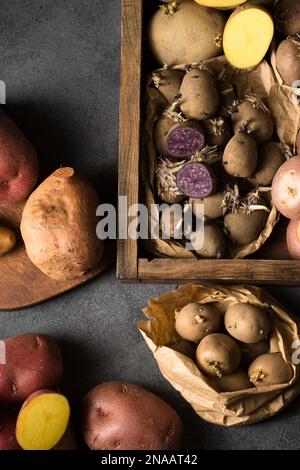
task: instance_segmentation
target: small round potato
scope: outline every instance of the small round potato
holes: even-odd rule
[[[16,243],[16,237],[14,232],[13,231],[6,227],[0,227],[0,257],[3,256],[11,251],[15,247]]]
[[[242,212],[236,212],[238,213],[231,212],[225,215],[224,220],[224,225],[229,237],[234,243],[238,245],[242,245],[251,243],[258,238],[260,233],[263,229],[266,223],[268,216],[268,212],[261,210],[256,210],[249,215]]]
[[[236,303],[228,308],[225,315],[225,326],[228,333],[236,339],[245,343],[256,343],[266,338],[270,331],[270,320],[268,315],[265,310],[249,303]]]
[[[251,388],[253,386],[250,381],[247,372],[242,369],[238,369],[233,373],[229,375],[222,375],[222,377],[211,377],[210,382],[215,389],[219,392],[232,392],[239,391]]]
[[[178,334],[183,338],[189,341],[196,342],[196,343],[202,340],[206,336],[217,331],[220,327],[221,323],[221,316],[211,304],[190,303],[175,314],[175,327]]]
[[[292,380],[293,376],[293,371],[291,365],[285,361],[280,353],[271,353],[262,355],[253,361],[249,368],[248,373],[251,382],[256,386],[261,386],[283,384],[288,383]]]
[[[242,364],[248,366],[258,357],[269,352],[270,347],[270,343],[267,340],[263,340],[256,343],[251,343],[253,344],[247,343],[240,343],[239,345],[241,350],[242,356]]]
[[[219,259],[224,258],[226,254],[227,248],[225,237],[221,229],[216,225],[212,223],[204,226],[204,236],[203,245],[201,248],[196,246],[198,236],[201,233],[196,232],[192,235],[191,239],[191,243],[195,246],[195,250],[200,257],[207,259]]]
[[[228,375],[233,373],[239,366],[241,358],[241,352],[237,343],[228,335],[218,333],[214,333],[205,337],[200,343],[196,351],[196,358],[198,366],[203,373],[213,376],[222,377],[223,374]]]
[[[224,197],[223,191],[218,192],[206,198],[198,199],[190,198],[189,203],[192,207],[193,214],[197,217],[197,207],[203,205],[204,215],[207,219],[212,220],[222,217],[223,213],[223,209],[222,205]]]

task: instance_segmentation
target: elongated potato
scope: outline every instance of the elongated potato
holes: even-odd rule
[[[222,37],[225,24],[225,20],[222,13],[212,9],[206,8],[196,4],[193,0],[185,0],[176,4],[175,8],[170,8],[166,5],[155,13],[150,22],[149,35],[150,44],[154,55],[157,61],[162,64],[165,63],[170,66],[195,63],[215,57],[222,53]]]
[[[71,168],[60,168],[44,181],[29,198],[24,209],[21,222],[21,231],[27,254],[33,264],[45,274],[54,279],[64,281],[80,277],[98,265],[102,257],[103,251],[103,242],[97,238],[96,231],[97,220],[96,211],[99,204],[99,200],[96,192],[90,183],[83,179]]]
[[[225,55],[230,64],[237,68],[244,69],[257,66],[263,60],[270,46],[274,33],[274,26],[272,18],[269,12],[260,7],[251,6],[251,4],[239,8],[231,15],[227,22],[224,30],[223,45]]]
[[[220,102],[219,96],[213,79],[207,70],[193,69],[187,73],[184,78],[180,89],[181,101],[180,107],[185,116],[190,119],[201,120],[208,119],[215,115],[218,109]]]
[[[238,133],[229,141],[224,151],[223,158],[223,165],[226,172],[230,175],[235,177],[244,178],[250,177],[256,170],[258,157],[257,150],[257,146],[254,139],[250,135],[242,133]]]
[[[274,177],[277,171],[284,162],[285,160],[282,152],[279,145],[275,142],[270,141],[258,147],[258,165],[254,174],[248,179],[251,184],[259,186],[267,186],[271,185]]]

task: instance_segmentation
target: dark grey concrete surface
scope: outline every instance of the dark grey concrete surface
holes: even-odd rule
[[[44,171],[62,164],[71,164],[91,178],[106,201],[114,200],[117,177],[118,115],[120,0],[1,0],[0,54],[0,79],[5,80],[8,90],[8,111],[37,147]],[[136,320],[142,317],[141,310],[149,298],[168,291],[172,286],[121,285],[116,281],[114,269],[99,279],[55,300],[27,310],[10,313],[1,312],[1,338],[32,331],[48,333],[57,338],[62,346],[66,368],[64,388],[71,398],[76,411],[81,397],[93,386],[103,381],[118,379],[135,382],[157,393],[175,407],[183,419],[185,432],[184,447],[199,449],[298,449],[300,440],[300,398],[283,413],[261,424],[245,428],[226,429],[203,422],[161,376],[151,355],[136,328]],[[300,289],[274,289],[273,293],[294,312],[298,312],[300,301]]]

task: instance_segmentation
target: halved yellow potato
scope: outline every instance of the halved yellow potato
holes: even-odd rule
[[[233,13],[228,20],[225,27],[223,39],[223,46],[225,55],[230,64],[238,68],[243,69],[253,67],[259,64],[264,58],[270,46],[274,33],[274,25],[273,20],[269,12],[262,8],[251,6],[246,6],[240,8]]]
[[[196,2],[197,3],[203,6],[215,8],[226,9],[231,9],[243,4],[248,0],[195,0]]]

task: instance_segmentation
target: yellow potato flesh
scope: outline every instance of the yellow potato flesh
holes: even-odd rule
[[[35,451],[42,450],[46,451],[51,449],[57,445],[65,433],[67,428],[70,416],[70,407],[66,398],[60,394],[52,393],[46,393],[37,396],[24,406],[19,415],[16,428],[16,437],[19,444],[24,450],[31,450]]]
[[[273,21],[269,13],[262,9],[254,7],[242,8],[230,17],[225,27],[223,41],[223,46],[225,55],[230,64],[238,68],[243,69],[253,67],[259,64],[263,59],[267,52],[272,40],[274,32],[274,26]]]
[[[197,3],[203,6],[209,7],[216,8],[230,9],[240,5],[246,2],[248,0],[195,0],[196,2]]]

